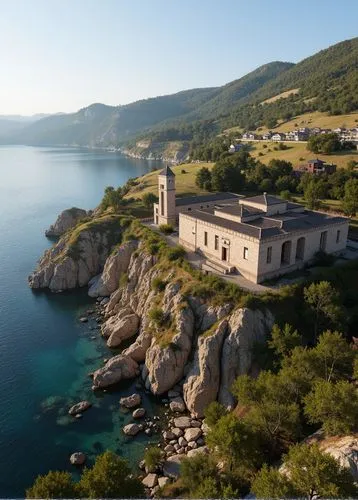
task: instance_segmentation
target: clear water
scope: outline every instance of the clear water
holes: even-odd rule
[[[88,454],[90,461],[101,450],[111,449],[128,458],[134,466],[149,438],[142,436],[132,439],[124,437],[120,429],[131,419],[119,409],[119,398],[134,391],[133,383],[127,383],[114,392],[95,396],[90,389],[91,383],[88,373],[102,365],[109,353],[98,332],[89,328],[96,323],[81,324],[78,319],[93,303],[84,290],[58,295],[30,291],[27,285],[27,277],[46,247],[52,244],[44,237],[44,230],[53,222],[60,211],[68,207],[94,208],[99,202],[107,185],[121,186],[128,178],[143,174],[153,167],[153,163],[128,159],[117,154],[69,149],[17,147],[0,147],[0,497],[23,496],[25,488],[32,484],[34,477],[51,469],[73,470],[69,464],[69,455],[75,451],[82,451]],[[94,406],[84,414],[80,421],[67,418],[67,411],[70,404],[85,398],[91,400]],[[150,415],[157,410],[156,402],[144,395],[146,406]]]

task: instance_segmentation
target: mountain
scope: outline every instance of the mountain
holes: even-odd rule
[[[309,111],[327,111],[333,114],[346,113],[358,108],[358,37],[334,45],[296,64],[276,61],[262,66],[241,78],[223,86],[188,90],[174,94],[142,100],[123,106],[108,106],[101,104],[93,104],[74,113],[46,117],[2,137],[2,141],[6,140],[15,143],[43,145],[114,146],[137,142],[138,138],[146,139],[148,144],[155,142],[158,150],[158,142],[183,141],[191,141],[200,142],[226,128],[237,125],[249,129],[269,122],[273,127],[276,122]],[[286,98],[271,99],[284,93]],[[268,98],[272,102],[265,102]]]
[[[0,115],[0,136],[7,136],[23,128],[27,125],[35,122],[45,117],[50,116],[45,114],[36,114],[31,116],[13,115]]]

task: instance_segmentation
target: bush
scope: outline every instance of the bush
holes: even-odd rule
[[[213,426],[217,423],[219,419],[228,413],[227,409],[221,404],[219,402],[215,401],[208,405],[204,411],[205,419],[205,421],[209,427]]]
[[[182,169],[181,172],[182,174],[186,174],[187,173],[185,169]]]
[[[167,257],[169,261],[175,261],[180,259],[184,257],[186,253],[184,248],[180,246],[174,246],[176,247],[171,247],[166,250],[166,257]]]
[[[144,461],[147,468],[151,471],[155,471],[156,469],[163,459],[162,452],[159,447],[153,446],[148,448],[145,452],[144,457]]]
[[[314,255],[313,266],[322,267],[329,267],[333,265],[336,259],[336,257],[323,251],[319,251]]]
[[[28,488],[26,491],[26,498],[74,498],[78,496],[77,488],[69,472],[59,471],[51,471],[47,474],[38,476],[35,481],[32,487]]]
[[[165,287],[166,287],[166,283],[162,280],[159,278],[157,277],[153,279],[151,284],[153,290],[160,292],[164,291]]]
[[[170,234],[174,232],[174,227],[172,225],[168,224],[162,224],[159,226],[159,230],[164,234]]]
[[[157,326],[161,326],[164,324],[165,320],[165,316],[164,312],[161,308],[157,307],[155,307],[149,311],[148,315],[151,321],[153,321]]]
[[[142,200],[145,207],[149,209],[153,208],[153,204],[158,202],[158,198],[155,194],[151,193],[145,193],[143,196]]]
[[[119,287],[122,288],[126,286],[129,280],[128,275],[127,273],[122,273],[119,279]]]

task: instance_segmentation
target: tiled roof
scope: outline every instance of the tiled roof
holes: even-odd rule
[[[241,196],[233,193],[223,192],[225,193],[215,193],[207,195],[196,196],[181,198],[176,198],[176,207],[181,206],[197,204],[208,202],[217,201],[219,202],[222,201],[232,200],[241,198]]]
[[[260,195],[252,197],[247,198],[242,201],[243,204],[245,204],[245,200],[251,202],[252,202],[266,206],[270,206],[272,205],[285,203],[285,200],[276,197],[265,193],[262,195]]]
[[[251,216],[256,214],[259,215],[263,213],[263,210],[256,208],[248,206],[247,206],[242,202],[241,204],[237,204],[229,205],[222,207],[216,209],[220,211],[224,213],[222,214],[227,214],[241,216]]]
[[[171,176],[175,177],[175,175],[173,171],[172,171],[168,165],[158,173],[160,174],[158,175],[167,176]]]
[[[244,223],[240,223],[217,216],[216,216],[208,211],[196,210],[191,211],[193,212],[187,213],[185,211],[185,215],[213,224],[217,226],[237,232],[243,234],[257,238],[259,238],[260,233],[260,229],[249,225]]]

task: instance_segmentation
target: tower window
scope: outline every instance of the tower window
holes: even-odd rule
[[[243,252],[243,258],[246,260],[248,260],[248,248],[246,247],[244,247]]]
[[[219,236],[217,235],[215,235],[215,250],[218,250],[219,244]]]
[[[162,183],[160,186],[161,187],[159,188],[164,190],[164,186]]]
[[[208,244],[208,234],[205,230],[204,235],[204,245],[207,246]]]
[[[340,237],[341,231],[339,230],[337,230],[336,241],[336,243],[339,243],[340,241]]]
[[[161,215],[164,216],[164,194],[162,191],[160,194],[160,207]]]
[[[267,248],[267,256],[266,261],[267,263],[271,263],[272,257],[272,246],[271,246]]]

